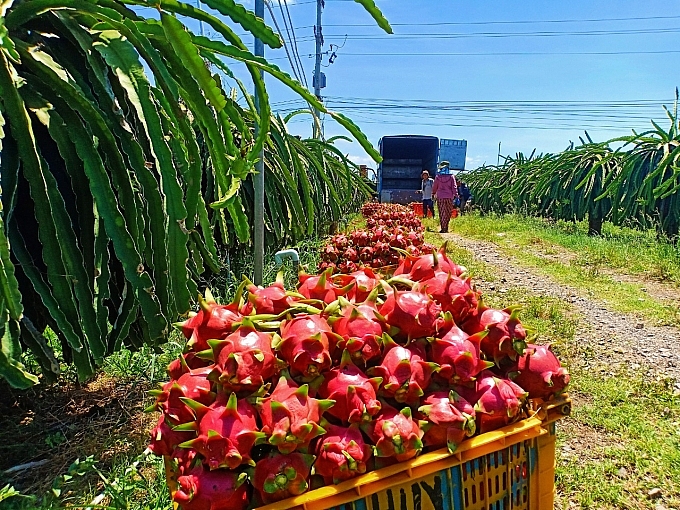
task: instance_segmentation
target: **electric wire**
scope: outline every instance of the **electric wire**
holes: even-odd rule
[[[302,82],[302,78],[298,75],[298,71],[294,60],[291,56],[289,49],[289,45],[286,40],[278,24],[276,17],[270,4],[270,0],[264,2],[269,12],[276,29],[279,34],[284,42],[283,46],[285,51],[293,73],[298,82]]]
[[[293,45],[293,53],[297,63],[299,64],[300,72],[303,77],[306,88],[309,88],[306,77],[306,73],[304,71],[304,67],[301,60],[297,44],[297,38],[288,6],[287,0],[283,0],[283,4],[285,8],[286,15],[289,23],[292,35]],[[281,0],[278,0],[279,6],[281,9]],[[284,21],[285,23],[285,16]]]

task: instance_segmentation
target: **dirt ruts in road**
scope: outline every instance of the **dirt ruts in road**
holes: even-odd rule
[[[475,258],[493,267],[498,280],[492,283],[480,278],[474,279],[481,291],[490,290],[500,291],[504,288],[519,287],[533,294],[554,297],[571,303],[582,322],[577,331],[577,341],[593,352],[599,371],[608,366],[613,370],[620,366],[636,370],[645,370],[650,376],[673,378],[676,382],[676,388],[680,389],[680,328],[648,325],[642,319],[608,309],[605,304],[589,298],[577,289],[559,283],[547,276],[542,275],[516,263],[509,257],[501,253],[494,243],[465,238],[456,234],[443,234],[445,239],[471,251]]]

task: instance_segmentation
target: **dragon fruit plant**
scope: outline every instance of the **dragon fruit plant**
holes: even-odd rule
[[[151,432],[150,452],[170,458],[179,479],[173,500],[183,510],[242,510],[300,495],[319,483],[339,483],[374,469],[414,458],[424,450],[447,448],[452,453],[470,436],[495,430],[525,417],[530,403],[533,409],[565,392],[570,377],[548,345],[530,343],[516,306],[497,311],[486,306],[464,269],[446,257],[446,246],[438,250],[423,243],[421,222],[402,206],[366,205],[368,230],[336,235],[325,249],[327,267],[322,274],[300,274],[298,288],[286,291],[281,276],[269,287],[258,287],[244,279],[233,302],[219,305],[207,290],[199,300],[199,311],[178,325],[187,340],[185,351],[167,367],[170,381],[149,393],[155,398],[149,409],[161,413]],[[395,275],[388,279],[369,268],[398,263]],[[338,267],[347,274],[333,274]]]

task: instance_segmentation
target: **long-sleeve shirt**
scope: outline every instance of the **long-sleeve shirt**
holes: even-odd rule
[[[431,177],[430,179],[422,180],[421,185],[422,199],[427,200],[432,199],[433,191],[433,187],[434,181]]]
[[[456,180],[453,175],[448,175],[438,174],[434,181],[433,192],[437,197],[439,199],[450,199],[458,196],[458,192]]]

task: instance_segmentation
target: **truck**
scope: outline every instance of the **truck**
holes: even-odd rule
[[[380,201],[404,204],[420,201],[422,197],[417,192],[421,187],[421,174],[424,169],[428,170],[431,177],[435,177],[439,163],[448,160],[450,169],[454,172],[465,170],[465,161],[467,145],[467,140],[440,139],[434,136],[418,135],[396,135],[382,137],[379,142],[379,150],[383,159],[378,168],[377,175],[377,192]]]

